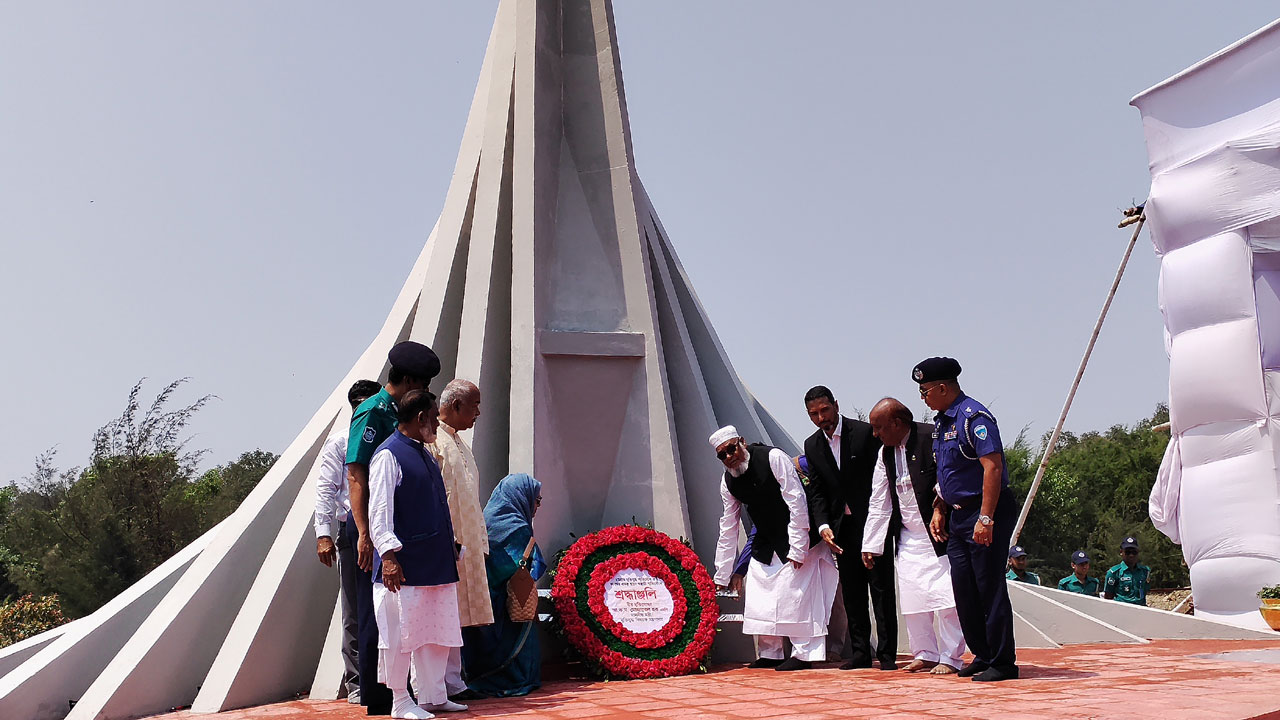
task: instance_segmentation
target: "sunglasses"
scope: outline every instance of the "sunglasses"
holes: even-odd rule
[[[736,440],[716,453],[717,457],[722,461],[736,454],[740,446],[740,441]]]
[[[919,392],[921,399],[927,399],[932,390],[940,386],[940,384],[936,384],[930,386],[926,388],[923,386],[920,387]]]

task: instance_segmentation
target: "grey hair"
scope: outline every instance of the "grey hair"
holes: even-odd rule
[[[440,407],[448,407],[452,405],[456,402],[464,402],[474,396],[479,390],[475,384],[467,380],[459,378],[455,378],[449,382],[441,393],[439,403]]]

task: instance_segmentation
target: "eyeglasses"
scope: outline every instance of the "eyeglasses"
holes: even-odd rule
[[[736,454],[740,446],[740,441],[736,440],[716,453],[717,457],[722,461]]]
[[[920,397],[923,399],[927,399],[932,390],[936,388],[942,386],[939,384],[934,384],[926,388],[922,385],[919,390]]]
[[[1139,553],[1138,549],[1132,548],[1128,548],[1123,550],[1123,554],[1128,555],[1132,554],[1135,555]]]

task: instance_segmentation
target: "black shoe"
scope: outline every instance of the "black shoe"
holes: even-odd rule
[[[366,716],[391,716],[391,706],[374,705],[366,706]]]
[[[980,682],[990,682],[1017,679],[1019,676],[1018,666],[1013,665],[1001,668],[993,666],[973,676],[972,680]]]
[[[469,688],[458,693],[448,696],[448,700],[454,702],[463,702],[475,700],[484,698],[483,696]]]
[[[957,677],[969,677],[974,676],[988,669],[988,665],[975,661],[965,664],[957,673]]]
[[[811,662],[800,660],[793,657],[778,665],[775,669],[777,671],[785,671],[806,670],[811,668]]]
[[[881,660],[879,663],[879,669],[883,671],[896,671],[898,667],[896,660],[888,661]]]
[[[850,659],[840,666],[840,670],[850,670],[871,668],[872,664],[871,660],[860,660]]]
[[[752,669],[771,668],[777,667],[783,664],[784,660],[778,659],[765,658],[761,657],[747,665],[747,667]]]

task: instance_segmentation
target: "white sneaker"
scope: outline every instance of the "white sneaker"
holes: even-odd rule
[[[443,703],[427,705],[426,708],[433,712],[461,712],[469,710],[469,706],[452,701],[447,700]]]

